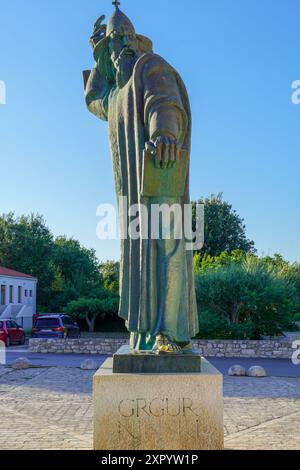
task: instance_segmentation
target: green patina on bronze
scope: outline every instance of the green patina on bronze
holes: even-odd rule
[[[108,122],[110,145],[117,198],[125,195],[128,199],[128,206],[143,204],[151,211],[151,204],[189,204],[189,170],[191,127],[191,112],[186,88],[178,73],[161,57],[153,53],[151,40],[136,33],[133,25],[116,4],[116,9],[107,26],[103,25],[103,16],[96,22],[93,34],[90,40],[96,62],[93,70],[84,72],[85,93],[88,109],[99,118]],[[138,350],[162,350],[179,353],[198,332],[198,321],[193,272],[193,253],[185,249],[186,240],[175,240],[173,227],[171,227],[171,240],[133,239],[121,240],[120,304],[119,314],[125,321],[131,336],[131,348]],[[122,224],[124,207],[119,207],[120,219]],[[151,219],[149,219],[149,236],[151,232]]]

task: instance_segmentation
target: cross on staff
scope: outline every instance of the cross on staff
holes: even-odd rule
[[[117,8],[115,9],[119,9],[120,2],[118,0],[115,0],[111,3]]]

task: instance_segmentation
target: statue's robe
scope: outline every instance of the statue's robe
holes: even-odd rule
[[[110,144],[117,197],[128,196],[128,206],[143,203],[150,209],[151,204],[165,203],[170,204],[179,203],[183,206],[189,203],[189,173],[186,179],[184,197],[178,199],[172,198],[145,198],[141,196],[142,168],[143,152],[146,142],[161,134],[173,136],[187,149],[189,159],[191,134],[191,113],[186,89],[179,75],[164,59],[154,54],[145,54],[138,59],[131,77],[125,87],[109,86],[96,68],[91,72],[86,89],[86,99],[89,110],[109,123]],[[156,334],[162,333],[179,343],[188,343],[198,332],[198,320],[193,271],[193,252],[186,250],[186,240],[175,240],[173,235],[170,240],[126,239],[121,241],[120,290],[120,303],[119,314],[126,322],[128,328],[132,334],[132,346],[138,349],[146,349],[152,347]],[[118,206],[121,224],[124,216],[123,206]],[[149,213],[149,233],[151,233],[151,219]]]

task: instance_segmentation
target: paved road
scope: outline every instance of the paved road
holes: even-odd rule
[[[69,450],[92,449],[93,427],[92,381],[94,371],[85,371],[75,367],[56,367],[34,368],[22,371],[15,371],[9,368],[0,366],[0,413],[1,417],[0,434],[0,450],[8,449]],[[277,378],[271,377],[260,379],[244,377],[232,377],[224,376],[224,429],[226,449],[264,449],[300,449],[300,378]]]
[[[235,364],[239,364],[245,367],[246,369],[254,365],[260,365],[265,368],[269,376],[278,377],[283,377],[300,378],[300,366],[294,366],[290,360],[282,359],[254,359],[232,358],[208,358],[209,361],[221,372],[226,375],[230,367]],[[17,346],[19,347],[13,347],[8,350],[6,359],[7,364],[11,364],[15,359],[21,356],[29,359],[34,366],[43,366],[47,367],[51,366],[68,367],[80,367],[80,365],[86,358],[93,358],[99,366],[104,362],[107,356],[101,355],[66,355],[31,353],[23,347]]]
[[[238,364],[246,368],[246,371],[250,367],[256,365],[263,366],[267,372],[268,375],[274,377],[283,377],[300,378],[300,365],[297,366],[293,365],[292,361],[287,359],[255,359],[233,358],[208,358],[209,361],[221,372],[225,375],[227,374],[230,367]]]
[[[22,347],[12,347],[7,350],[6,357],[6,361],[7,365],[11,365],[14,360],[20,357],[24,357],[28,358],[33,366],[52,367],[56,366],[61,367],[80,367],[81,363],[85,360],[91,358],[96,361],[96,362],[100,367],[105,360],[106,360],[108,356],[102,355],[91,355],[61,354],[49,354],[33,353],[29,352],[26,348]]]

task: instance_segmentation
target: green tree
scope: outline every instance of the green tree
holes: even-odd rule
[[[300,263],[290,263],[286,260],[279,254],[276,254],[271,257],[271,256],[264,257],[263,260],[269,268],[271,270],[276,273],[279,277],[284,279],[293,284],[297,292],[297,300],[298,298],[297,307],[297,321],[300,321]]]
[[[54,246],[53,237],[42,216],[32,214],[28,216],[23,215],[18,217],[13,213],[0,216],[0,264],[8,268],[29,274],[38,278],[38,296],[37,300],[39,305],[47,305],[51,298],[51,287],[55,277],[55,267],[53,261]]]
[[[196,230],[196,204],[204,204],[205,208],[204,231],[204,245],[201,251],[201,255],[208,254],[206,255],[217,256],[224,252],[230,253],[235,250],[240,250],[246,253],[251,252],[255,252],[254,246],[254,242],[248,239],[246,235],[246,228],[243,220],[237,213],[228,202],[224,201],[221,194],[217,194],[205,199],[201,199],[197,202],[193,202],[193,230]]]
[[[263,335],[276,335],[281,333],[284,329],[293,327],[293,316],[298,303],[297,290],[291,281],[278,274],[274,269],[270,268],[264,259],[260,259],[251,254],[238,258],[236,254],[231,263],[228,255],[221,256],[222,261],[216,258],[216,262],[204,263],[196,269],[196,285],[199,308],[201,335],[207,329],[217,325],[218,334],[222,334],[231,337],[245,337],[256,339]]]
[[[118,294],[119,290],[119,280],[120,264],[119,262],[111,261],[106,261],[108,262],[101,263],[100,266],[100,271],[104,288],[113,293]]]
[[[208,268],[215,268],[221,266],[229,266],[233,264],[239,264],[247,259],[254,258],[252,259],[257,259],[256,255],[252,253],[245,253],[241,250],[235,250],[230,253],[226,252],[222,252],[220,255],[214,256],[207,254],[196,253],[194,256],[194,264],[195,272],[201,272]]]
[[[110,292],[102,291],[102,295],[97,298],[81,298],[75,301],[70,302],[65,309],[65,312],[71,315],[76,319],[85,319],[89,329],[89,332],[94,332],[96,319],[99,315],[103,318],[108,315],[112,315],[115,314],[118,307],[118,300],[117,296],[112,296]]]
[[[62,236],[55,239],[41,215],[17,216],[13,213],[0,216],[0,264],[6,267],[30,274],[38,278],[38,311],[59,312],[71,301],[82,297],[92,297],[97,298],[98,293],[101,297],[102,287],[102,278],[99,269],[99,263],[94,250],[85,248],[76,240]]]
[[[93,249],[88,249],[82,246],[78,241],[72,238],[68,239],[64,235],[55,239],[53,255],[53,261],[56,271],[55,279],[52,285],[53,295],[51,306],[52,311],[63,309],[70,301],[79,299],[81,297],[96,297],[102,286],[101,277],[99,270],[99,262]]]

